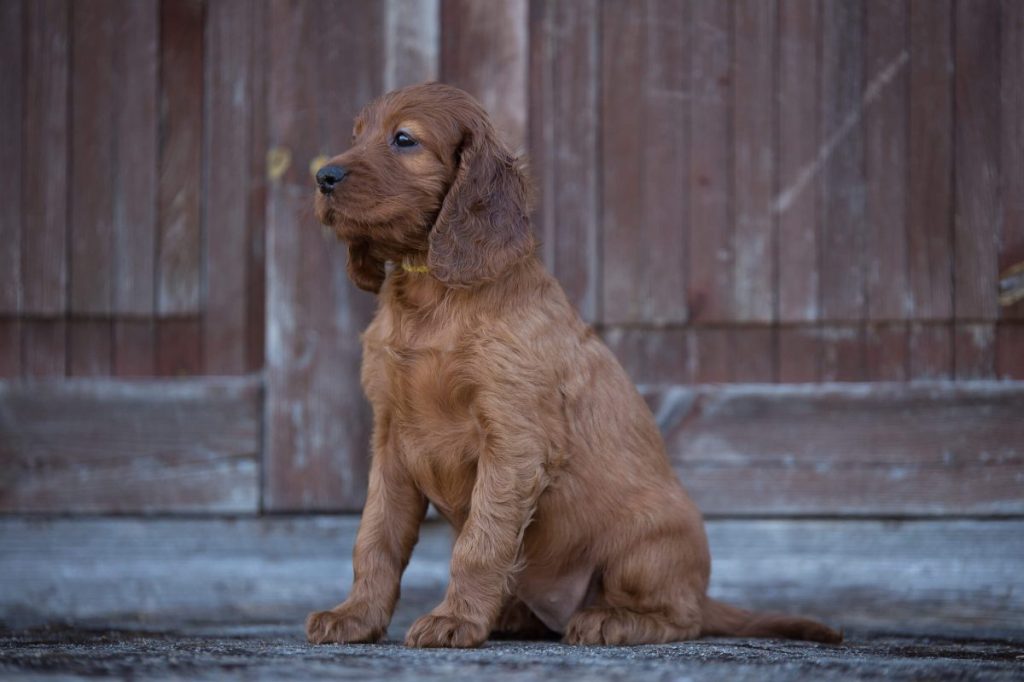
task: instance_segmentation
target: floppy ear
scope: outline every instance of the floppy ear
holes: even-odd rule
[[[348,247],[348,255],[347,272],[351,280],[361,289],[375,293],[379,292],[385,278],[386,274],[383,262],[371,256],[369,252],[369,243],[365,241],[352,241]]]
[[[528,183],[518,160],[497,141],[494,131],[488,126],[464,132],[456,176],[446,196],[429,238],[428,266],[432,275],[444,284],[455,287],[466,287],[496,279],[510,266],[532,251],[534,246],[528,215]]]

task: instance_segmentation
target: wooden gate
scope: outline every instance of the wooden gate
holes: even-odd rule
[[[356,511],[365,491],[369,413],[358,387],[359,335],[375,303],[345,280],[344,250],[318,228],[311,212],[311,169],[346,146],[351,117],[367,100],[393,87],[438,77],[479,96],[511,144],[529,154],[538,190],[535,224],[545,260],[638,382],[647,385],[678,469],[712,515],[1021,515],[1021,419],[1024,368],[1024,304],[998,306],[999,273],[1024,256],[1024,5],[1014,1],[884,0],[605,1],[347,0],[5,0],[0,12],[0,184],[0,434],[0,511],[12,512]]]

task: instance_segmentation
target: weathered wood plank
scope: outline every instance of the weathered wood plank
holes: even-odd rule
[[[158,270],[159,274],[157,309],[161,315],[195,314],[200,311],[201,281],[201,231],[200,196],[202,175],[203,65],[205,3],[201,0],[162,0],[160,12],[160,103],[161,119],[158,190],[159,221],[158,230]]]
[[[812,383],[820,380],[821,350],[820,339],[816,329],[803,326],[785,326],[778,329],[778,381],[782,383]]]
[[[907,149],[908,87],[907,64],[909,59],[907,3],[902,0],[865,0],[865,17],[864,76],[869,82],[882,77],[888,78],[876,98],[865,110],[863,127],[866,218],[865,251],[866,270],[865,275],[866,317],[871,320],[902,320],[914,309],[907,278]]]
[[[114,122],[119,113],[117,60],[119,7],[115,0],[98,0],[91,3],[72,3],[72,10],[71,155],[70,191],[71,205],[69,232],[70,246],[70,308],[75,314],[105,316],[112,314],[115,268],[114,231],[116,152],[117,147]]]
[[[777,334],[775,328],[757,326],[753,327],[738,327],[732,330],[733,368],[732,381],[746,383],[773,383],[777,381]]]
[[[734,320],[750,322],[772,322],[776,317],[777,295],[777,224],[773,204],[776,192],[778,110],[776,92],[778,19],[775,0],[741,0],[734,5],[734,39],[733,56],[735,72],[733,111],[733,186],[735,250],[734,273]]]
[[[948,379],[953,377],[954,354],[952,330],[949,324],[919,323],[911,323],[909,335],[909,378],[913,380],[922,379]]]
[[[999,188],[1001,151],[1000,108],[1000,5],[998,0],[980,0],[970,3],[957,2],[955,6],[955,142],[954,295],[954,314],[957,319],[972,321],[994,319],[998,314],[997,289],[998,273],[998,236],[1003,215]]]
[[[75,380],[35,383],[0,382],[0,461],[5,462],[0,479],[0,510],[7,512],[254,512],[258,510],[261,403],[259,380],[249,378],[232,380],[150,381]]]
[[[866,380],[868,376],[865,330],[861,325],[826,325],[817,330],[821,346],[820,380],[826,382],[853,382]]]
[[[243,621],[301,622],[306,613],[332,599],[338,602],[351,583],[351,555],[358,522],[349,516],[221,519],[0,519],[0,567],[7,587],[0,592],[0,620],[27,625],[52,621],[143,620],[150,623],[193,621],[236,624]],[[1024,531],[1022,521],[729,520],[711,519],[706,524],[714,562],[710,592],[715,596],[743,606],[818,616],[844,628],[898,633],[1020,636],[1024,619],[1024,586],[1019,568],[1024,556],[1019,537]],[[403,580],[400,622],[391,637],[401,638],[403,625],[432,605],[430,597],[441,598],[447,579],[451,537],[445,525],[426,524]]]
[[[909,70],[907,229],[908,280],[914,305],[913,317],[920,320],[950,319],[953,312],[953,190],[952,186],[953,152],[953,104],[952,5],[950,0],[910,0],[910,59]]]
[[[1003,212],[999,263],[1001,271],[1013,265],[1024,261],[1024,4],[1011,0],[1002,0],[1002,18],[1000,26],[1002,44],[1001,99],[1002,105],[1001,172]],[[1001,311],[1001,318],[1024,319],[1024,299]]]
[[[703,510],[712,514],[944,515],[953,514],[1015,515],[1024,511],[1020,488],[1024,475],[1024,385],[993,382],[967,382],[955,384],[864,384],[852,386],[792,387],[734,386],[663,389],[654,393],[655,412],[677,471]]]
[[[116,319],[114,323],[113,338],[113,361],[112,374],[121,377],[151,377],[156,375],[156,333],[154,320]]]
[[[266,281],[267,277],[266,256],[267,185],[268,117],[267,87],[269,66],[268,56],[269,5],[265,2],[255,2],[251,8],[253,27],[250,71],[252,75],[249,175],[249,231],[247,285],[247,369],[251,372],[263,370],[265,364],[266,314]]]
[[[953,325],[954,378],[958,380],[991,379],[996,378],[995,355],[995,325],[991,323]]]
[[[21,351],[22,347],[21,326],[19,319],[0,319],[0,379],[15,379],[20,377],[22,364]]]
[[[160,319],[156,321],[156,375],[161,376],[172,376],[181,377],[203,374],[202,320],[194,317]]]
[[[778,213],[779,246],[778,251],[778,297],[780,322],[798,322],[818,319],[819,309],[819,199],[815,177],[821,163],[820,134],[820,7],[818,3],[795,0],[779,0],[779,32],[778,161],[779,189],[774,208]],[[808,376],[812,368],[808,368],[799,375]]]
[[[439,74],[440,26],[440,0],[386,0],[384,38],[386,42],[383,83],[383,90],[388,91],[409,85],[436,80]]]
[[[23,0],[11,0],[0,5],[0,92],[6,93],[0,100],[0,160],[0,187],[4,187],[5,199],[0,206],[0,244],[4,245],[0,252],[0,314],[17,314],[21,306],[22,292],[22,228],[23,220],[21,187],[23,174],[22,156],[24,77],[24,44],[25,16]]]
[[[734,378],[734,368],[733,363],[735,355],[733,329],[725,327],[698,327],[691,330],[689,354],[693,369],[693,382],[697,384],[731,382]]]
[[[581,0],[553,4],[534,0],[530,4],[530,91],[529,133],[531,170],[537,190],[535,229],[541,241],[544,259],[551,272],[558,278],[570,300],[588,322],[599,321],[601,215],[600,210],[600,93],[601,83],[600,8],[596,0]]]
[[[703,322],[727,322],[734,318],[734,278],[735,248],[731,210],[732,199],[732,108],[733,104],[732,29],[731,4],[716,2],[695,2],[691,7],[693,31],[692,37],[689,139],[689,234],[687,299],[690,319]]]
[[[75,377],[96,377],[109,376],[112,372],[113,348],[113,327],[110,319],[74,319],[66,322],[67,327],[68,359],[68,375]]]
[[[865,230],[864,135],[862,118],[864,106],[864,83],[863,4],[861,0],[826,0],[822,5],[821,121],[823,138],[830,154],[824,162],[820,184],[822,212],[819,270],[820,276],[821,316],[824,320],[849,322],[863,319],[865,311]]]
[[[22,309],[25,313],[62,316],[67,306],[67,213],[70,171],[69,144],[69,88],[71,7],[67,0],[35,0],[25,3],[24,150],[32,150],[23,158],[24,174],[22,178]]]
[[[679,323],[687,321],[686,287],[689,268],[686,261],[687,171],[689,52],[685,48],[690,30],[687,4],[652,2],[640,6],[623,3],[603,3],[602,8],[600,158],[609,161],[601,171],[601,317],[605,323]],[[559,145],[570,145],[577,134],[565,132]],[[561,176],[547,193],[561,194]],[[553,216],[553,220],[578,219],[567,216]],[[567,119],[568,131],[578,127]],[[643,50],[634,49],[638,43],[648,46]],[[564,248],[572,249],[570,238]]]
[[[50,320],[27,319],[22,321],[22,375],[26,378],[64,377],[66,373],[67,365],[66,325],[64,319]]]
[[[113,309],[117,314],[152,315],[155,302],[155,247],[157,212],[157,177],[159,122],[158,101],[158,68],[159,14],[158,0],[119,0],[116,11],[118,16],[116,70],[120,94],[111,135],[115,137],[116,166],[112,248],[114,265]]]
[[[908,332],[906,323],[893,322],[868,326],[865,330],[866,378],[870,381],[905,381],[908,376]]]
[[[460,87],[475,96],[488,112],[497,129],[512,150],[524,151],[527,143],[528,88],[527,83],[529,50],[528,0],[495,0],[485,3],[468,0],[441,0],[441,26],[440,76],[442,81]]]
[[[602,335],[605,342],[615,355],[633,382],[654,385],[688,383],[693,383],[695,358],[690,354],[693,350],[692,331],[680,328],[655,329],[631,327],[612,327],[604,330]]]
[[[996,335],[996,369],[999,379],[1009,379],[1024,380],[1024,325],[1015,323],[1002,323],[997,326]]]
[[[268,91],[270,144],[291,157],[291,165],[270,180],[268,202],[267,451],[265,455],[264,504],[269,510],[358,509],[365,493],[370,411],[358,388],[361,351],[359,335],[371,316],[374,298],[356,289],[345,276],[345,246],[325,237],[311,214],[310,160],[322,154],[335,154],[347,147],[352,116],[381,90],[383,6],[358,2],[313,4],[280,1],[271,4]],[[327,7],[351,20],[332,23],[323,31],[321,17]],[[330,78],[334,86],[326,93],[321,83]]]
[[[202,205],[205,225],[216,226],[206,232],[206,247],[203,251],[206,289],[203,317],[203,355],[205,372],[209,374],[241,374],[247,370],[247,359],[248,276],[250,244],[251,201],[248,176],[240,176],[239,169],[252,167],[251,155],[261,156],[260,151],[252,147],[253,85],[252,59],[254,23],[253,4],[247,0],[224,0],[210,4],[207,11],[205,59],[206,77],[206,135],[217,142],[206,149],[207,172],[203,190],[207,199]]]

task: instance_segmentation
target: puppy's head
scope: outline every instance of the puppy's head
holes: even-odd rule
[[[349,276],[362,289],[378,292],[385,276],[384,261],[425,256],[431,275],[448,286],[465,287],[497,279],[510,265],[531,251],[534,245],[528,221],[528,185],[520,162],[500,141],[484,110],[470,95],[454,87],[432,83],[396,90],[370,103],[355,120],[351,149],[329,161],[317,174],[316,213],[321,222],[329,226],[349,245]]]

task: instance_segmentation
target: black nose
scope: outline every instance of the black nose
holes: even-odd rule
[[[344,179],[348,172],[346,168],[334,165],[328,165],[321,168],[316,174],[316,180],[319,190],[323,194],[329,194],[333,191],[334,187]]]

